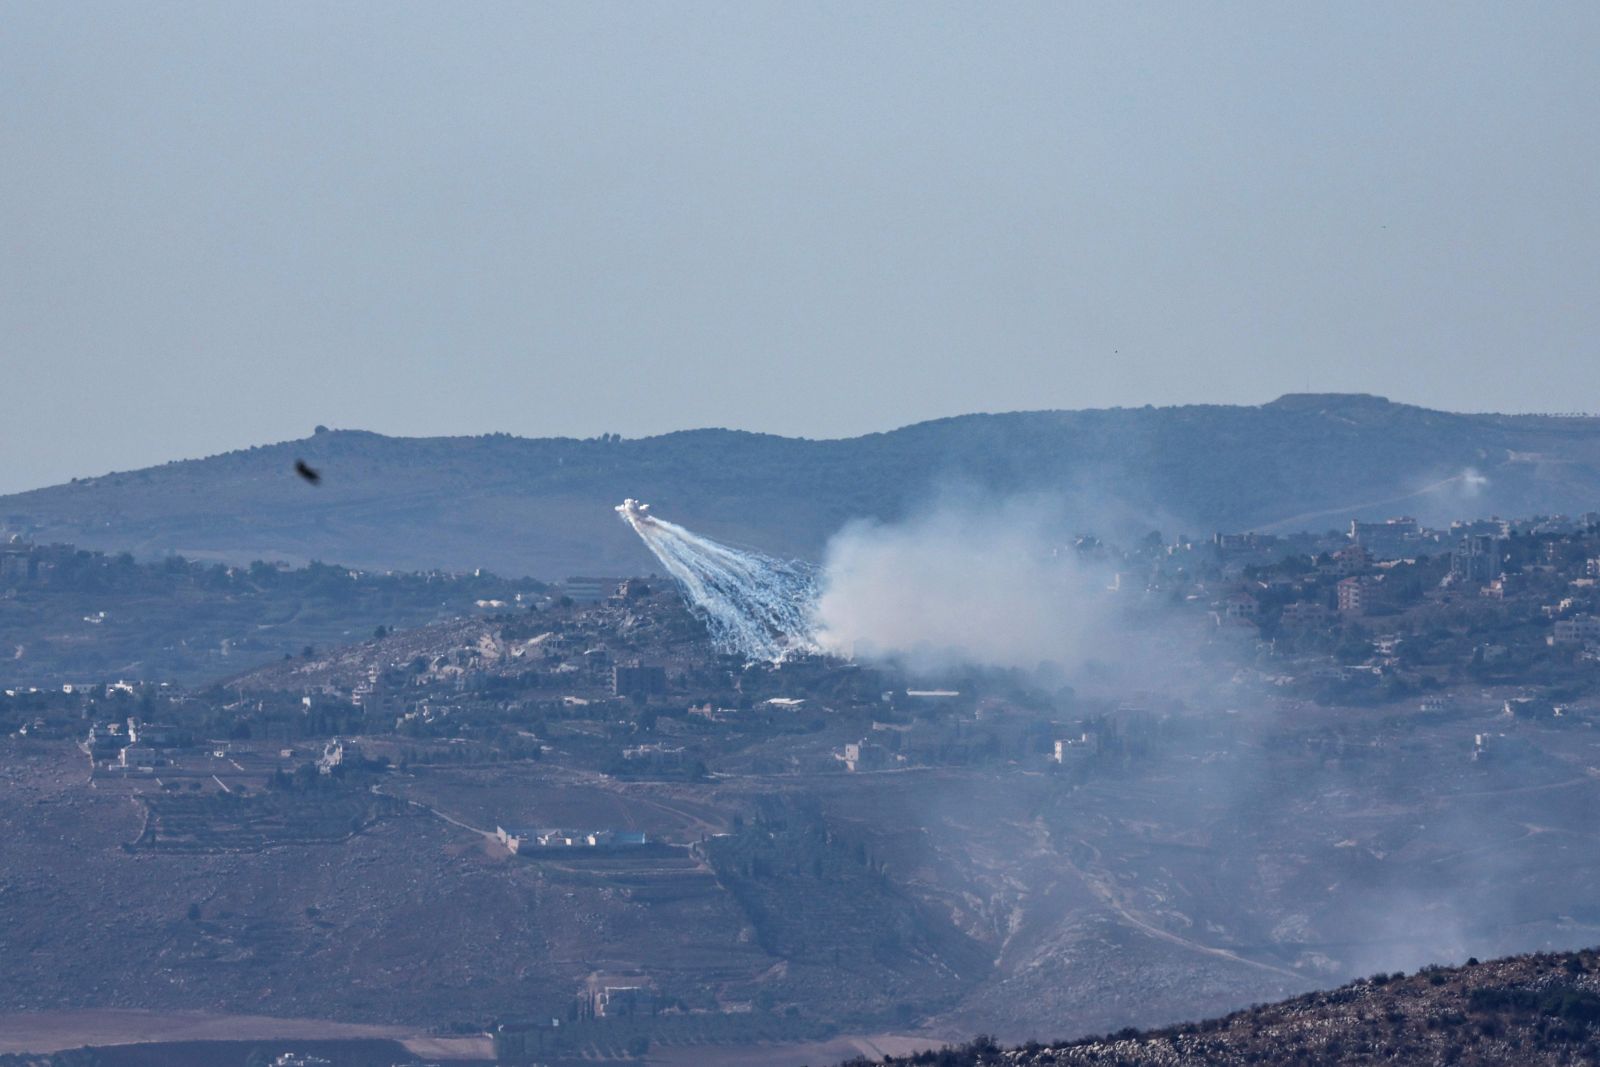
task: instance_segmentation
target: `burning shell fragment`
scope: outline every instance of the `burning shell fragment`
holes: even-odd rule
[[[631,524],[635,524],[654,521],[648,513],[650,505],[628,497],[614,509],[620,514]]]
[[[725,651],[753,660],[777,661],[795,653],[816,651],[813,616],[819,584],[815,567],[802,561],[782,560],[721,544],[649,514],[649,505],[630,498],[615,508],[681,587],[692,609],[706,622],[714,642]]]

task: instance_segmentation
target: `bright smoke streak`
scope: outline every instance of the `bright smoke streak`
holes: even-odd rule
[[[716,647],[752,660],[778,661],[793,653],[815,651],[812,616],[817,596],[816,568],[801,561],[784,561],[720,544],[648,514],[648,505],[629,499],[615,509],[634,530],[682,588],[692,608],[705,620]]]

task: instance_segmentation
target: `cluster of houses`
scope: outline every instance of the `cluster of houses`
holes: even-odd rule
[[[540,849],[573,848],[605,849],[639,847],[649,843],[645,832],[606,829],[587,831],[564,829],[535,830],[497,826],[496,837],[513,854]]]
[[[1397,589],[1388,572],[1398,564],[1427,554],[1448,561],[1438,595],[1473,593],[1484,600],[1505,600],[1529,593],[1530,578],[1548,575],[1568,580],[1573,593],[1544,612],[1557,621],[1549,642],[1558,645],[1600,645],[1600,619],[1583,611],[1600,585],[1600,558],[1571,559],[1573,549],[1592,548],[1600,515],[1586,514],[1574,520],[1560,516],[1518,520],[1480,520],[1454,523],[1449,530],[1426,530],[1410,517],[1378,523],[1352,522],[1339,548],[1317,541],[1313,553],[1302,553],[1315,561],[1307,574],[1243,581],[1214,605],[1220,624],[1261,624],[1266,613],[1261,595],[1274,585],[1311,590],[1310,595],[1283,603],[1281,596],[1267,598],[1279,605],[1278,622],[1288,628],[1326,626],[1340,619],[1393,614],[1407,607],[1408,596]],[[1212,544],[1223,563],[1223,578],[1239,577],[1244,566],[1272,564],[1302,548],[1301,539],[1217,533]],[[1409,589],[1411,601],[1426,590]],[[1329,593],[1317,580],[1332,581]]]
[[[144,722],[132,715],[123,723],[113,722],[92,725],[81,747],[93,760],[114,761],[123,768],[148,768],[160,765],[163,751],[192,745],[195,741],[190,731],[171,725]]]

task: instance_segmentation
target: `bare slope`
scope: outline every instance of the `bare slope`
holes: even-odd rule
[[[1330,528],[1350,519],[1403,513],[1441,520],[1458,515],[1590,510],[1600,498],[1600,419],[1448,414],[1362,396],[1302,395],[1258,407],[1203,406],[961,416],[847,440],[815,441],[720,430],[699,430],[629,441],[487,437],[419,439],[343,431],[134,472],[112,474],[0,498],[0,526],[38,538],[154,555],[176,551],[196,558],[330,560],[365,568],[488,568],[503,574],[637,573],[650,562],[609,508],[626,495],[654,501],[662,513],[716,536],[793,554],[815,555],[841,523],[856,517],[894,518],[948,486],[981,486],[988,492],[1047,491],[1073,498],[1103,531],[1107,523],[1179,525],[1187,529]],[[291,474],[296,457],[324,471],[323,484],[313,488]]]

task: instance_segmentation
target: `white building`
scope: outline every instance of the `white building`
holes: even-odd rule
[[[1581,615],[1558,620],[1554,623],[1552,643],[1556,645],[1581,645],[1600,644],[1600,618],[1589,615]]]

